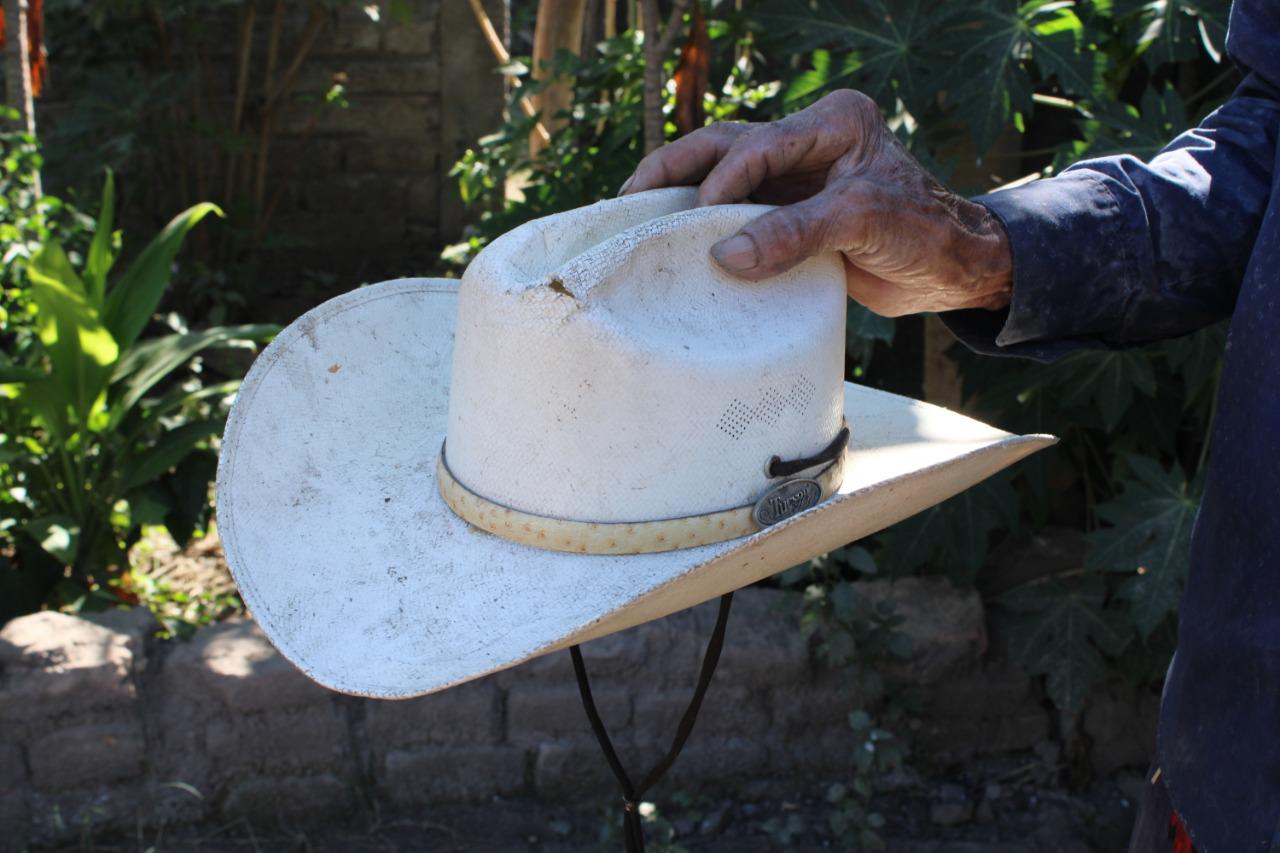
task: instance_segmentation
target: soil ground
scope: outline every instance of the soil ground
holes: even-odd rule
[[[955,772],[921,776],[912,772],[896,780],[897,789],[877,795],[874,805],[887,819],[882,832],[888,853],[1117,853],[1124,851],[1134,814],[1134,800],[1145,780],[1136,772],[1122,772],[1073,792],[1053,782],[1054,770],[1032,752],[973,761]],[[497,853],[567,853],[621,850],[618,800],[602,798],[574,803],[497,799],[485,804],[439,805],[417,814],[390,813],[374,807],[337,821],[253,827],[242,821],[221,826],[187,826],[59,848],[112,853],[187,851],[194,853],[338,853],[482,851]],[[825,801],[828,784],[798,784],[794,796],[777,796],[778,782],[759,783],[756,787],[773,789],[775,796],[751,797],[749,784],[730,800],[703,793],[673,792],[661,798],[646,831],[649,853],[763,853],[767,851],[820,851],[854,849],[835,836],[827,822],[834,808]]]

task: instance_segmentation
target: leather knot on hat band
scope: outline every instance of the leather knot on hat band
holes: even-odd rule
[[[559,519],[528,513],[499,504],[475,493],[458,481],[449,469],[443,444],[437,461],[437,481],[440,495],[448,507],[458,516],[475,527],[516,543],[553,551],[603,555],[628,555],[662,552],[713,544],[749,535],[810,508],[832,496],[842,481],[847,451],[848,427],[844,427],[834,441],[817,455],[790,464],[771,459],[767,469],[804,472],[826,464],[813,476],[780,478],[752,504],[709,513],[662,520],[630,522],[596,522]]]

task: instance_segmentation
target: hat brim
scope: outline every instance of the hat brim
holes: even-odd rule
[[[309,677],[336,691],[372,697],[405,698],[434,692],[553,651],[676,612],[757,581],[933,506],[1056,440],[1049,436],[1013,436],[943,408],[847,383],[844,401],[852,438],[844,482],[828,501],[757,534],[715,545],[637,556],[574,555],[522,546],[477,530],[453,515],[437,493],[434,464],[445,434],[457,281],[410,278],[362,288],[326,302],[295,321],[261,354],[243,383],[225,432],[218,475],[218,522],[228,563],[248,608],[271,641]]]

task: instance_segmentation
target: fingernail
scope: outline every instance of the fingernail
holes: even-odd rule
[[[731,272],[744,272],[755,268],[759,262],[758,252],[754,240],[746,234],[738,234],[712,245],[711,254],[720,266]]]
[[[635,180],[635,173],[628,177],[620,187],[617,194],[619,196],[623,195]]]

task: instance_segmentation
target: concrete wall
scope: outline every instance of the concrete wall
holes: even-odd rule
[[[306,679],[275,651],[249,619],[234,620],[201,630],[187,643],[155,642],[149,614],[142,609],[83,618],[47,612],[11,621],[0,633],[0,834],[9,844],[74,837],[83,825],[104,829],[213,820],[331,817],[374,800],[393,810],[417,810],[436,801],[486,801],[496,795],[559,797],[608,792],[614,784],[584,717],[567,653],[558,653],[442,693],[403,702],[364,700],[330,693]],[[746,589],[736,597],[722,659],[691,739],[661,788],[729,790],[764,780],[839,779],[849,765],[852,740],[847,714],[872,699],[847,688],[841,673],[819,667],[798,627],[799,594]],[[914,658],[889,676],[929,685],[930,706],[912,738],[923,761],[952,762],[980,753],[1030,748],[1050,735],[1050,716],[1030,679],[1013,669],[987,661],[983,607],[976,593],[957,593],[942,579],[863,584],[865,595],[894,597],[915,641]],[[690,693],[715,616],[713,603],[584,646],[597,703],[624,760],[638,773],[666,750]],[[1149,747],[1141,735],[1128,746],[1134,764],[1146,761]],[[1132,715],[1122,698],[1107,708],[1127,721]]]

